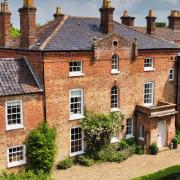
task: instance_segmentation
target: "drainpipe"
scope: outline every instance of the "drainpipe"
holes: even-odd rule
[[[177,75],[176,73],[177,78],[176,89],[176,109],[178,112],[179,100],[178,102],[179,91],[178,93],[179,89],[179,68],[180,62],[179,64],[180,58],[180,53],[178,53],[177,56],[177,63],[176,61],[177,65],[176,68],[177,66]],[[178,117],[176,114],[176,127],[177,127],[180,128],[180,127],[178,127],[177,119],[178,121],[177,117]]]

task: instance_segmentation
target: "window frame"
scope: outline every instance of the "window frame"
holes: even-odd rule
[[[23,113],[23,101],[21,100],[13,100],[11,101],[6,101],[5,104],[5,113],[6,127],[6,131],[14,130],[19,129],[20,129],[24,128]],[[8,122],[8,102],[9,104],[12,103],[20,103],[20,112],[21,120],[21,124],[17,124],[9,125]]]
[[[111,59],[111,74],[119,74],[120,72],[119,68],[120,60],[119,56],[117,54],[113,54],[112,58]],[[116,62],[118,64],[114,65],[118,67],[115,69],[113,67],[114,63],[113,65],[113,57],[114,57],[118,58],[116,60]]]
[[[113,143],[111,144],[116,143],[120,141],[119,136],[119,131],[118,129],[116,136],[114,134],[111,138],[111,143]]]
[[[154,58],[153,58],[148,57],[144,59],[144,70],[145,72],[148,71],[154,71],[155,70],[154,67]],[[147,64],[149,63],[146,63],[146,60],[151,60],[152,62],[151,61],[151,66],[149,67],[145,67],[145,64]]]
[[[111,89],[111,112],[116,112],[120,111],[119,105],[120,107],[119,102],[119,88],[118,87],[114,85]],[[117,91],[116,97],[117,95],[117,103],[116,101],[117,107],[112,107],[112,89],[115,87]],[[115,96],[114,93],[113,95]],[[114,104],[115,104],[115,103],[114,102]]]
[[[154,95],[155,83],[152,81],[148,81],[144,83],[144,89],[143,87],[144,93],[143,92],[144,99],[143,97],[144,101],[144,106],[149,107],[154,105]],[[146,84],[150,84],[151,82],[152,86],[152,100],[151,101],[153,102],[149,103],[146,103],[145,100],[145,86]]]
[[[79,124],[78,126],[74,126],[70,128],[70,157],[76,156],[79,155],[84,154],[85,150],[84,134],[84,132],[81,126]],[[71,135],[71,131],[72,129],[76,129],[77,128],[81,128],[82,136],[82,140],[81,138],[82,144],[82,150],[77,152],[73,152],[72,154],[71,149],[71,141],[72,143]]]
[[[69,106],[70,120],[74,120],[83,119],[84,117],[84,107],[83,109],[84,105],[84,90],[82,89],[73,89],[69,90]],[[71,92],[73,92],[74,91],[81,91],[81,114],[71,114]]]
[[[83,62],[79,60],[72,60],[74,61],[69,61],[69,77],[73,77],[84,76],[83,69]],[[78,62],[79,63],[80,61],[81,65],[79,66],[77,66],[81,68],[81,71],[70,71],[70,66],[71,68],[70,63],[75,63]]]
[[[169,70],[169,74],[168,79],[170,81],[174,81],[174,75],[175,73],[174,68],[170,68]],[[172,75],[172,78],[169,77]],[[171,72],[172,70],[172,74]]]
[[[133,118],[128,118],[126,121],[126,139],[128,139],[134,137],[134,119]],[[130,120],[131,119],[132,123],[131,130],[131,134],[127,134],[127,127],[130,127],[128,126],[127,125],[127,121]]]
[[[27,164],[26,163],[26,145],[22,144],[21,145],[13,146],[7,148],[7,167],[9,168],[19,166]],[[23,160],[19,161],[11,162],[9,162],[9,150],[13,148],[18,148],[19,147],[23,147]]]
[[[140,124],[139,129],[139,135],[138,139],[144,141],[145,133],[145,128],[143,124]]]

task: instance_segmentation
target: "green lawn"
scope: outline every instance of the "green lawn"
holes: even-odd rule
[[[159,171],[153,174],[146,175],[141,177],[138,177],[131,180],[180,180],[180,165],[175,165],[177,166],[170,167],[166,169],[162,170]]]

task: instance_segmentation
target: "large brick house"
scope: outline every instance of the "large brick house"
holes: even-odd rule
[[[112,143],[116,143],[123,138],[129,138],[135,136],[146,149],[153,143],[157,143],[159,148],[168,146],[175,134],[175,124],[180,129],[180,118],[178,113],[180,109],[179,80],[179,58],[180,46],[178,45],[180,37],[180,16],[179,11],[173,11],[169,19],[170,23],[169,27],[160,29],[155,27],[155,17],[152,10],[147,17],[147,28],[134,27],[134,17],[128,16],[127,12],[121,17],[122,23],[113,21],[113,13],[115,9],[111,6],[110,1],[104,0],[100,13],[100,18],[84,17],[73,17],[62,14],[59,7],[54,15],[54,20],[36,29],[36,10],[33,0],[24,0],[23,7],[19,9],[21,34],[20,38],[12,38],[10,32],[10,18],[11,14],[9,10],[7,1],[1,2],[0,23],[0,152],[1,156],[0,163],[0,168],[14,167],[22,165],[26,163],[24,140],[29,132],[45,119],[49,126],[56,127],[57,131],[57,161],[65,157],[74,156],[85,152],[83,132],[80,126],[80,122],[84,117],[84,109],[96,112],[122,112],[125,116],[123,123],[120,130],[112,139]]]

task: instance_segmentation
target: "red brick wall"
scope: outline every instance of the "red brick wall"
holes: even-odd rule
[[[2,169],[7,168],[7,148],[10,147],[19,145],[23,144],[26,138],[27,134],[35,128],[43,119],[43,109],[42,96],[39,94],[32,94],[30,95],[14,96],[4,97],[0,97],[0,156],[1,154],[0,163],[0,168]],[[22,100],[23,106],[23,115],[24,129],[14,130],[10,131],[6,131],[5,108],[5,102],[8,101],[12,101],[14,100]]]
[[[69,121],[69,90],[75,88],[80,88],[84,89],[84,105],[87,110],[98,112],[110,112],[111,108],[111,87],[115,84],[120,88],[120,109],[125,115],[125,120],[130,117],[134,116],[134,111],[137,104],[143,105],[143,88],[146,81],[155,81],[155,104],[160,100],[164,101],[175,102],[175,82],[169,82],[168,79],[169,69],[173,67],[175,62],[174,58],[171,61],[171,57],[174,57],[176,53],[171,52],[159,51],[151,52],[153,51],[140,52],[139,57],[135,60],[131,60],[129,49],[122,49],[116,53],[120,56],[120,75],[111,75],[111,63],[112,51],[101,51],[100,60],[93,62],[93,53],[53,53],[45,55],[45,85],[46,93],[47,115],[47,121],[51,126],[55,126],[58,131],[58,136],[57,140],[58,148],[58,156],[57,160],[69,155],[70,139],[70,128],[80,122],[78,121]],[[68,77],[69,73],[69,60],[83,60],[83,67],[84,77],[70,78]],[[144,72],[144,57],[154,57],[155,71],[151,72]]]

